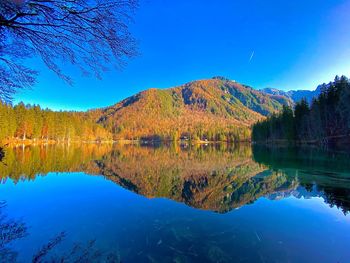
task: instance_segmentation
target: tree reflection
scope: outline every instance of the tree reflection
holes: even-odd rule
[[[8,177],[18,184],[23,180],[35,180],[36,176],[42,176],[50,172],[83,172],[93,175],[102,175],[107,179],[129,190],[149,198],[164,197],[184,203],[192,207],[225,213],[235,208],[253,203],[261,197],[279,199],[291,196],[298,198],[322,197],[330,206],[336,206],[346,214],[350,209],[350,178],[347,163],[348,158],[346,154],[325,152],[311,148],[275,148],[221,145],[148,145],[144,146],[130,145],[92,145],[83,145],[36,147],[6,149],[5,165],[0,164],[0,176],[4,182]],[[261,244],[259,234],[247,228],[233,226],[229,228],[208,230],[206,221],[200,222],[194,221],[189,218],[173,217],[162,220],[141,220],[130,229],[121,230],[121,236],[132,237],[126,238],[108,253],[100,250],[94,240],[61,249],[69,233],[59,233],[54,238],[43,243],[32,258],[32,262],[123,262],[141,262],[145,261],[152,262],[231,262],[242,259],[238,255],[248,255],[250,262],[257,262],[261,260],[256,248]],[[4,213],[5,203],[0,204],[0,262],[15,262],[19,254],[11,249],[11,243],[29,235],[26,224],[19,220],[9,219]],[[234,237],[240,237],[238,243]]]
[[[7,153],[0,167],[0,177],[3,182],[8,178],[16,182],[23,180],[33,180],[39,175],[44,175],[50,172],[83,172],[93,175],[102,175],[106,178],[129,190],[150,198],[163,197],[182,202],[192,207],[224,213],[241,206],[252,203],[260,197],[279,198],[293,194],[297,197],[322,196],[327,203],[339,207],[346,213],[349,209],[350,192],[349,169],[347,165],[348,155],[344,154],[324,152],[313,148],[271,148],[246,145],[230,145],[224,144],[202,145],[180,145],[176,144],[166,145],[162,144],[141,146],[137,145],[85,144],[81,145],[69,145],[43,146],[7,149]]]
[[[254,160],[259,163],[268,167],[272,170],[281,172],[291,177],[297,178],[300,186],[306,191],[302,192],[294,193],[297,197],[309,197],[317,195],[323,198],[331,207],[335,206],[342,210],[345,215],[350,211],[350,166],[348,165],[349,153],[345,152],[332,152],[323,150],[319,148],[309,147],[275,147],[255,146],[253,149]]]
[[[250,145],[239,145],[215,144],[213,145],[178,145],[150,147],[140,147],[132,145],[114,146],[112,152],[95,162],[99,169],[99,174],[129,190],[150,198],[163,197],[182,202],[192,207],[214,211],[222,213],[252,202],[264,195],[273,193],[279,190],[285,190],[295,186],[294,180],[288,181],[284,174],[273,174],[265,171],[266,167],[260,165],[252,160]]]
[[[17,258],[18,254],[16,251],[12,250],[9,246],[10,243],[18,239],[25,237],[27,234],[27,228],[25,224],[21,221],[8,218],[4,211],[6,207],[6,203],[4,201],[0,201],[0,262],[15,262]]]

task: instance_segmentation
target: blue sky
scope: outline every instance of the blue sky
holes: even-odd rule
[[[140,56],[132,59],[122,71],[111,71],[106,73],[102,80],[83,77],[79,71],[68,67],[75,82],[74,86],[69,86],[44,67],[40,61],[35,59],[28,62],[40,71],[38,82],[33,89],[20,92],[15,97],[15,102],[33,103],[54,109],[83,110],[111,105],[135,93],[152,87],[165,88],[182,84],[192,80],[208,78],[220,75],[257,88],[271,87],[285,90],[296,89],[314,89],[319,83],[331,81],[337,73],[350,76],[350,0],[299,0],[291,1],[269,0],[222,0],[218,1],[202,0],[175,1],[171,0],[140,0],[140,5],[131,28],[132,34],[138,39]]]

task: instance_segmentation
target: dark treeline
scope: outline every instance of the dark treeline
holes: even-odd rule
[[[11,105],[0,102],[0,141],[10,142],[13,140],[33,140],[56,141],[92,140],[106,140],[111,138],[110,133],[105,130],[104,128],[97,124],[86,114],[82,112],[74,112],[60,111],[58,112],[46,109],[41,109],[40,106],[32,105],[25,105],[21,103],[13,107]]]
[[[265,120],[257,123],[253,126],[252,137],[252,141],[280,141],[317,143],[326,145],[331,144],[350,143],[350,81],[344,76],[340,77],[336,76],[335,81],[321,86],[321,94],[311,102],[310,106],[305,99],[295,105],[294,110],[288,107],[284,107],[280,113],[272,115]]]

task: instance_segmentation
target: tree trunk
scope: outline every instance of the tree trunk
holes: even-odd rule
[[[0,147],[0,162],[1,162],[5,154],[3,148]]]

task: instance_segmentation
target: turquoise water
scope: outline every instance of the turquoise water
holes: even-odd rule
[[[347,153],[329,153],[314,149],[267,149],[263,148],[215,146],[181,147],[91,146],[63,146],[8,149],[0,171],[2,183],[0,187],[0,228],[2,239],[0,246],[0,257],[3,262],[122,262],[308,262],[350,262],[350,218],[348,214],[350,206],[350,167]]]

